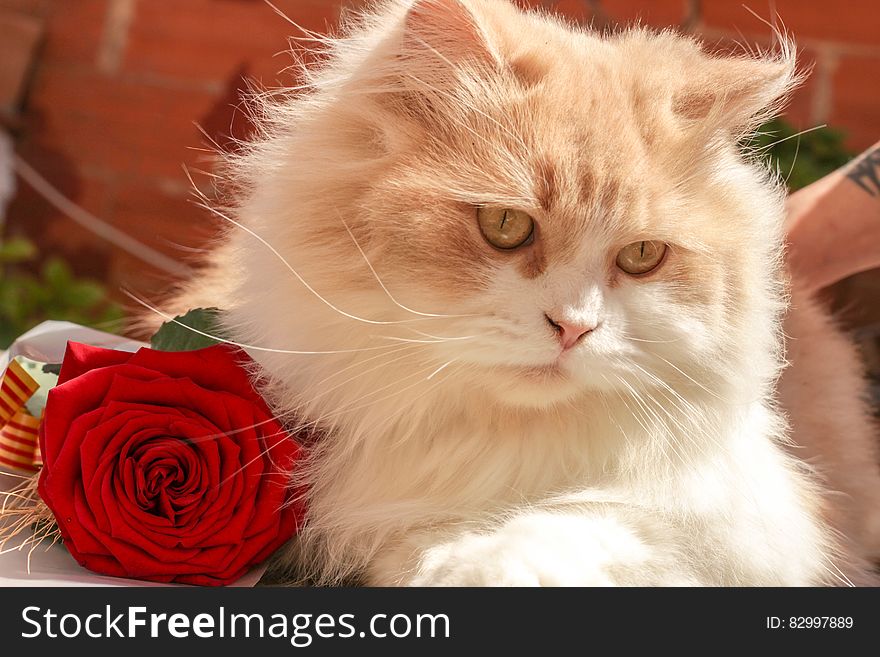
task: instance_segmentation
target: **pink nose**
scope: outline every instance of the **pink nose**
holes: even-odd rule
[[[546,319],[557,333],[564,350],[572,349],[584,336],[593,331],[597,327],[594,325],[586,325],[577,323],[565,322],[558,322],[554,320],[548,315],[545,314]]]

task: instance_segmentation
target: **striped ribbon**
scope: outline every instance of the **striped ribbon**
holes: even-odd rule
[[[3,376],[0,386],[0,468],[10,468],[32,472],[37,471],[42,464],[39,446],[38,434],[40,419],[33,416],[26,410],[25,405],[40,386],[24,369],[17,361],[12,360]]]

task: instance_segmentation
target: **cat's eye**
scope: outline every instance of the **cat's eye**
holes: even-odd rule
[[[522,211],[508,208],[480,207],[478,211],[478,219],[480,230],[487,241],[497,248],[505,250],[516,249],[529,243],[534,234],[535,222],[530,215]]]
[[[657,268],[663,260],[668,248],[665,243],[657,241],[638,241],[626,246],[618,252],[616,263],[619,268],[630,275],[640,275],[648,273]]]

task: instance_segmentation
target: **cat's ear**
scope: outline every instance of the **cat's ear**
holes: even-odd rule
[[[687,120],[709,121],[714,125],[735,131],[746,130],[759,124],[779,111],[784,104],[790,92],[800,81],[793,48],[783,48],[779,55],[758,57],[721,57],[704,55],[693,76],[672,96],[672,111],[678,116]]]
[[[404,52],[408,57],[438,60],[443,63],[455,65],[470,61],[480,64],[491,64],[497,61],[489,40],[477,17],[463,0],[416,0],[407,13],[404,29],[403,46]]]

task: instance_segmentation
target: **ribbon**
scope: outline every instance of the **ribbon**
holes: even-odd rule
[[[4,373],[0,387],[0,466],[33,472],[37,471],[42,464],[39,446],[39,431],[40,419],[35,417],[28,412],[25,405],[38,389],[39,385],[16,360],[12,360]]]

